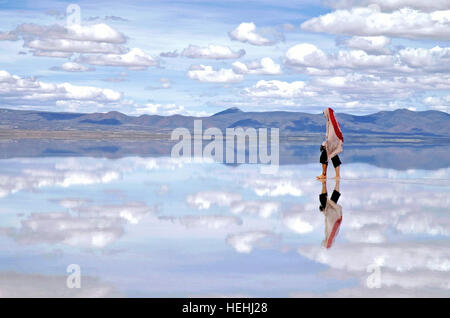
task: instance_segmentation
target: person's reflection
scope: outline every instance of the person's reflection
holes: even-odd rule
[[[336,184],[330,199],[328,199],[327,188],[326,183],[326,179],[321,180],[322,184],[322,190],[319,196],[320,205],[319,210],[324,214],[325,218],[325,238],[322,242],[322,246],[327,248],[331,247],[337,234],[338,234],[342,219],[342,207],[337,203],[339,198],[341,194],[339,191],[339,180],[336,180]]]

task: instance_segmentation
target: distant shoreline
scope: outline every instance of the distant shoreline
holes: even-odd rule
[[[0,129],[0,140],[21,140],[28,139],[51,140],[96,140],[109,141],[118,140],[141,141],[150,141],[154,140],[163,141],[171,141],[171,134],[164,132],[159,132],[137,131],[133,130],[127,131],[102,131],[80,130],[34,130],[12,129]],[[353,143],[442,143],[450,143],[450,137],[392,134],[387,135],[371,134],[346,134],[346,141]],[[324,137],[324,133],[306,133],[302,134],[296,133],[297,134],[280,135],[280,141],[285,142],[309,142],[320,143]]]

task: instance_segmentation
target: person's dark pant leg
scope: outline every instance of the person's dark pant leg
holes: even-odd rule
[[[331,160],[333,164],[334,168],[336,168],[341,165],[341,163],[340,159],[338,155],[334,156]]]
[[[321,153],[320,159],[320,163],[323,164],[327,165],[328,163],[327,153],[326,150],[323,150]]]
[[[330,200],[336,203],[337,203],[338,200],[341,194],[338,191],[334,190],[331,196]]]
[[[327,194],[326,192],[319,195],[319,200],[320,204],[319,208],[322,212],[325,209],[327,201]]]

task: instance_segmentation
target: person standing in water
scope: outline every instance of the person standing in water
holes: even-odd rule
[[[343,151],[343,143],[344,139],[338,122],[332,108],[326,108],[323,113],[327,121],[326,124],[326,139],[322,144],[320,148],[321,151],[320,162],[322,165],[322,174],[316,177],[319,179],[326,179],[327,175],[327,168],[329,160],[331,160],[335,169],[336,173],[336,179],[340,179],[340,168],[341,162],[338,154]]]

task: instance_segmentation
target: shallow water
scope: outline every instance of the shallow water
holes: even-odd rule
[[[113,156],[102,153],[103,148],[93,157],[84,157],[77,153],[43,153],[38,151],[33,155],[9,153],[0,160],[0,296],[125,296],[168,297],[204,296],[298,297],[307,296],[450,296],[450,164],[448,147],[427,145],[354,145],[347,148],[342,156],[339,206],[342,210],[342,220],[330,248],[322,247],[325,236],[325,215],[318,209],[322,184],[314,179],[320,172],[316,145],[281,146],[281,164],[276,174],[262,174],[260,164],[226,165],[208,160],[171,159],[162,151],[142,158],[132,151]],[[79,264],[81,271],[81,288],[68,289],[66,284],[68,264]],[[326,184],[329,198],[336,184],[331,178]],[[60,149],[60,144],[47,149]]]

